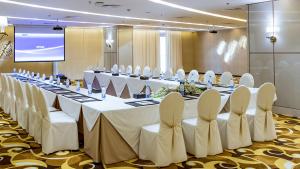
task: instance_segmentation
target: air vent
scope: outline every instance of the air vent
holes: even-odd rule
[[[179,17],[175,17],[173,18],[180,19],[188,19],[193,17],[187,16],[177,16]]]
[[[105,4],[101,6],[104,7],[109,7],[116,8],[121,6],[122,5],[112,4]]]
[[[243,10],[243,8],[238,7],[236,8],[230,8],[224,10],[234,11]]]
[[[65,16],[64,19],[76,19],[80,18],[80,16]]]

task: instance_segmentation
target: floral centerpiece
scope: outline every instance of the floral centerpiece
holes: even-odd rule
[[[195,86],[195,84],[190,84],[192,83],[185,82],[184,85],[184,90],[185,95],[200,95],[203,91],[203,90]],[[163,88],[161,88],[156,92],[152,94],[153,99],[154,98],[158,98],[163,97],[165,96],[171,92],[179,92],[179,86],[175,88],[161,87]]]

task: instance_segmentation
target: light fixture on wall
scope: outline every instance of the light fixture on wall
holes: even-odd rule
[[[275,20],[274,17],[275,17],[274,14],[274,0],[270,1],[272,2],[272,25],[271,27],[267,27],[266,34],[267,32],[267,34],[266,38],[270,40],[270,42],[274,44],[275,43],[277,42],[277,36],[276,38],[275,33],[279,31],[279,27],[275,27],[274,20]]]
[[[0,33],[5,33],[5,27],[8,26],[8,21],[7,17],[3,16],[0,16]]]

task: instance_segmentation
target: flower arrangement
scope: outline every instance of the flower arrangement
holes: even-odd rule
[[[185,95],[200,95],[203,91],[203,90],[197,87],[193,84],[186,82],[185,81],[184,86]],[[154,98],[158,98],[163,97],[170,93],[171,92],[179,92],[179,86],[175,88],[161,87],[163,88],[161,88],[156,92],[152,94],[153,99]]]

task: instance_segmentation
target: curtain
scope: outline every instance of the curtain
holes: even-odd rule
[[[95,28],[67,28],[65,31],[65,62],[59,62],[58,67],[58,72],[65,74],[69,78],[73,80],[78,79],[83,79],[83,73],[86,69],[90,67],[103,66],[104,60],[103,37],[103,29]]]
[[[172,68],[174,73],[175,72],[178,70],[178,69],[183,67],[182,62],[182,45],[181,32],[177,31],[167,31],[167,61],[166,65],[167,69]]]
[[[159,31],[155,30],[134,29],[133,32],[133,61],[134,67],[138,65],[142,66],[140,67],[142,68],[146,66],[150,66],[153,69],[159,66],[159,44],[160,36]]]

